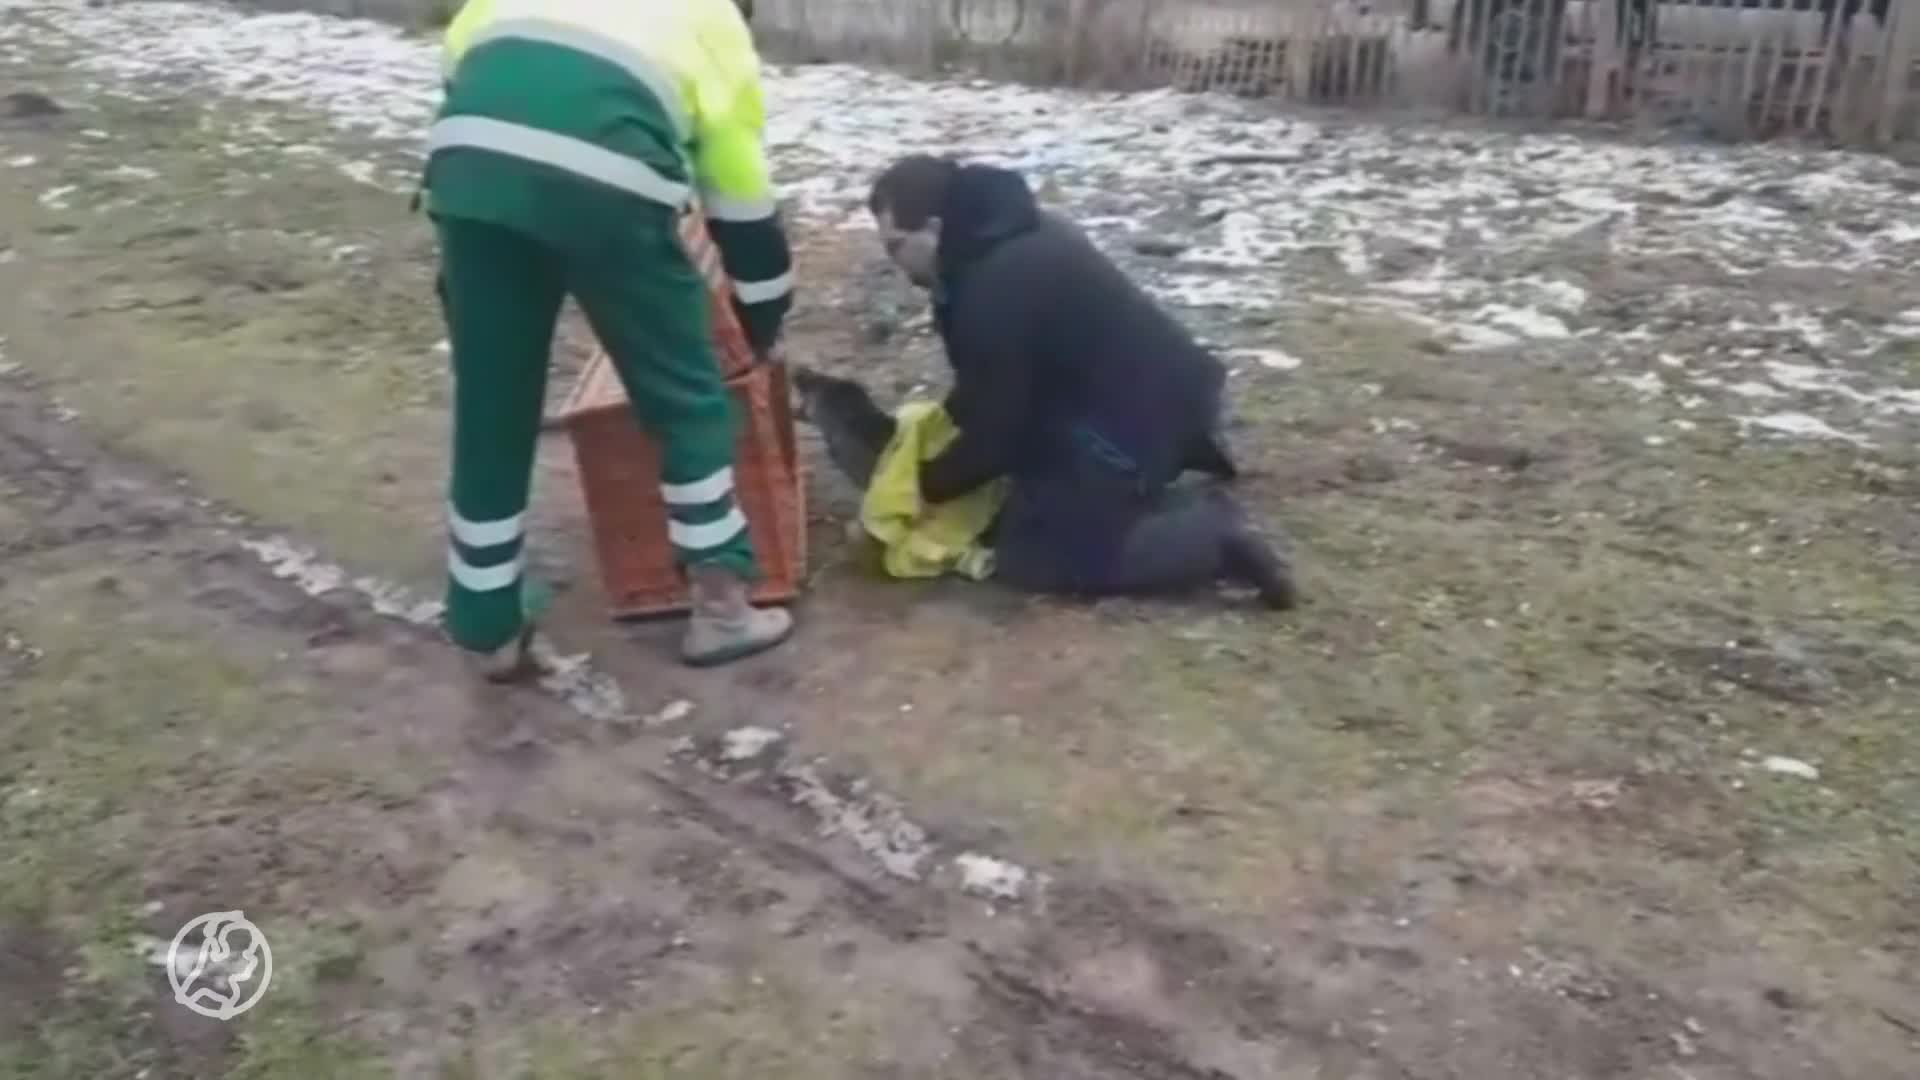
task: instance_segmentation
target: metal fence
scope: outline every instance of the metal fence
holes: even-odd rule
[[[1574,116],[1693,127],[1734,139],[1810,133],[1852,143],[1884,143],[1920,135],[1920,98],[1914,91],[1920,0],[1089,0],[755,0],[755,28],[770,54],[787,60],[876,62],[926,72],[963,69],[998,78],[1100,88],[1172,87],[1322,104],[1447,109],[1475,114],[1541,118]]]

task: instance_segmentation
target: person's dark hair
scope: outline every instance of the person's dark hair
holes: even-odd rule
[[[939,214],[951,179],[959,167],[959,162],[951,158],[917,154],[897,159],[877,177],[872,186],[868,202],[869,211],[877,215],[884,206],[896,227],[906,231],[919,230],[928,219]]]

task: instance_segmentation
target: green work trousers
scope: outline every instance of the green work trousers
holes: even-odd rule
[[[523,552],[531,479],[542,416],[551,344],[563,298],[572,295],[606,348],[626,389],[636,419],[662,449],[661,493],[668,510],[669,537],[680,565],[720,565],[751,580],[759,576],[744,516],[734,501],[733,464],[737,418],[715,357],[706,284],[680,247],[671,210],[638,204],[586,253],[548,247],[533,232],[470,218],[436,216],[455,383],[446,628],[458,646],[492,652],[514,640],[523,628]]]

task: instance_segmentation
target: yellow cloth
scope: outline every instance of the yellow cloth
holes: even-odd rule
[[[898,578],[926,578],[954,572],[979,581],[991,576],[994,552],[978,542],[1006,498],[1008,481],[999,478],[957,499],[926,508],[919,491],[919,464],[937,454],[958,435],[958,429],[940,403],[921,401],[904,404],[896,414],[896,433],[880,455],[863,500],[860,516],[862,526],[882,547],[882,565],[887,575]]]

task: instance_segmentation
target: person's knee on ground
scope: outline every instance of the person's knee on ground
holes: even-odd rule
[[[1268,607],[1283,610],[1293,607],[1299,598],[1288,558],[1255,530],[1232,495],[1216,485],[1200,489],[1169,491],[1157,507],[1133,522],[1120,546],[1109,578],[1114,591],[1128,593],[1167,593],[1199,588],[1224,580],[1252,587]]]

